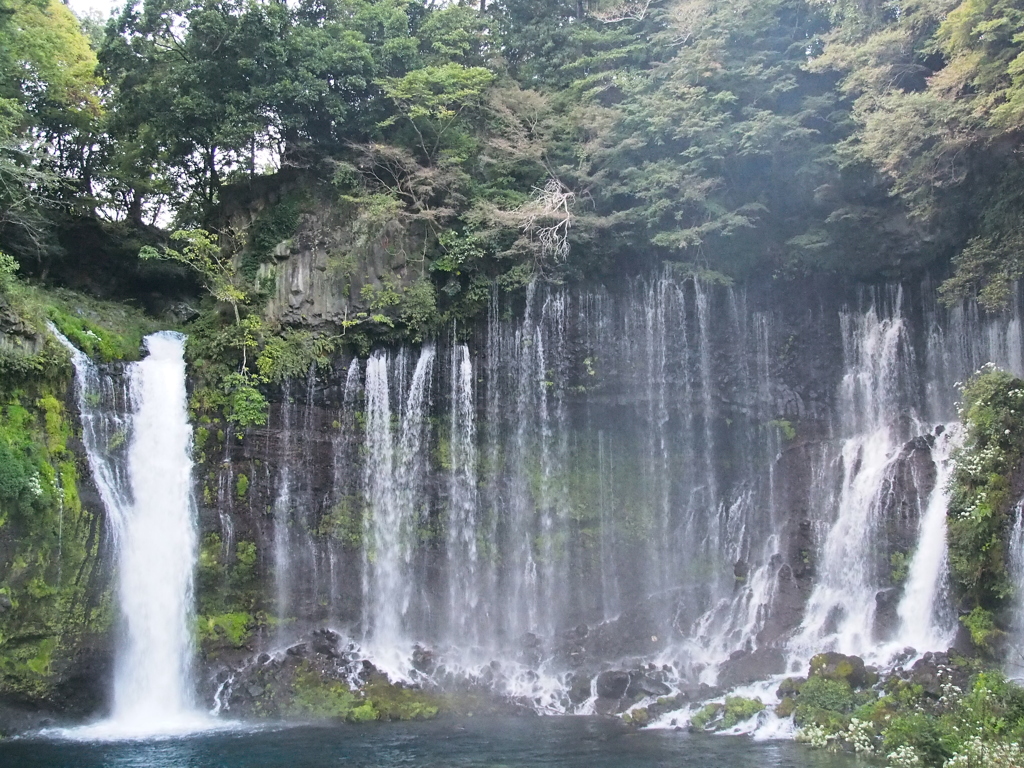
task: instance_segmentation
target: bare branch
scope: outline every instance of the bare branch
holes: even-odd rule
[[[591,15],[604,23],[614,23],[626,20],[642,21],[647,16],[652,0],[624,0],[605,9],[592,11]]]
[[[573,219],[571,208],[576,196],[553,176],[547,182],[543,188],[536,188],[530,201],[521,206],[517,211],[526,217],[521,229],[529,239],[538,242],[541,254],[553,256],[560,261],[567,257],[570,248],[568,238]]]

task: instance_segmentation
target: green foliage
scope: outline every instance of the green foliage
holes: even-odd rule
[[[15,259],[7,254],[0,251],[0,295],[6,294],[14,284],[16,273],[20,266]]]
[[[0,591],[10,602],[10,608],[0,613],[0,687],[9,695],[45,701],[55,693],[55,672],[67,664],[86,634],[105,631],[109,626],[109,595],[96,579],[98,520],[82,506],[77,487],[79,476],[75,457],[67,447],[73,430],[63,402],[67,380],[52,384],[31,376],[20,389],[6,390],[0,403],[0,545],[6,553],[6,567],[0,577]]]
[[[1024,732],[1024,689],[1007,681],[1001,672],[983,671],[974,676],[965,692],[952,683],[948,669],[939,668],[941,696],[926,694],[920,685],[913,685],[894,675],[886,683],[887,694],[876,698],[873,691],[862,694],[871,697],[850,716],[832,702],[831,709],[821,708],[802,715],[798,703],[797,720],[802,726],[796,737],[814,746],[835,749],[844,747],[868,758],[886,758],[892,767],[945,768],[962,767],[1011,768],[1020,764],[1021,752],[1017,743]],[[798,702],[804,698],[806,685],[797,696]]]
[[[242,648],[247,641],[255,624],[255,620],[253,616],[247,613],[230,613],[210,616],[203,615],[197,616],[197,632],[200,643],[204,645],[215,643],[222,646],[226,645],[235,648]]]
[[[242,431],[251,426],[261,426],[266,424],[269,406],[265,396],[255,385],[255,380],[251,375],[240,373],[232,373],[224,377],[222,385],[226,400],[225,416],[228,421]]]
[[[717,703],[712,703],[704,706],[697,713],[691,717],[690,723],[691,727],[697,730],[706,730],[716,719],[720,717],[724,709],[724,705]]]
[[[238,306],[248,300],[247,291],[229,254],[223,253],[216,237],[203,229],[177,230],[171,236],[171,240],[183,243],[181,251],[167,247],[159,250],[151,246],[144,246],[138,254],[141,259],[164,259],[182,264],[194,271],[200,278],[209,292],[218,300],[230,304],[235,312],[236,322],[240,322]]]
[[[241,256],[239,272],[249,281],[254,281],[260,264],[271,261],[274,249],[282,242],[291,238],[296,232],[306,202],[301,195],[293,194],[287,196],[276,204],[261,212],[254,221],[248,231],[248,242]]]
[[[955,453],[947,518],[950,566],[955,588],[973,611],[962,619],[982,648],[989,648],[994,628],[991,612],[1004,606],[1013,589],[1008,572],[1007,537],[1014,498],[1010,491],[1024,456],[1024,382],[1008,373],[987,367],[963,386],[960,413],[965,431],[964,445]]]
[[[847,713],[852,710],[854,701],[853,693],[848,682],[837,680],[812,675],[801,687],[797,701],[798,720],[801,712],[808,713],[814,710],[825,710],[838,713]]]
[[[992,650],[991,642],[994,637],[1001,633],[997,630],[992,612],[976,605],[969,613],[960,617],[960,621],[969,631],[972,641],[980,650]]]
[[[795,439],[796,435],[796,430],[791,421],[784,419],[777,419],[769,422],[769,426],[772,427],[777,428],[784,439],[788,441]]]
[[[265,342],[256,359],[256,366],[262,381],[268,383],[280,383],[288,379],[306,376],[313,365],[322,370],[329,366],[339,346],[339,337],[307,330],[287,329],[279,335],[273,335]]]
[[[737,696],[725,697],[724,712],[722,723],[722,728],[727,729],[749,719],[762,710],[766,707],[758,698],[750,699]]]
[[[235,494],[237,499],[241,500],[245,498],[248,492],[249,486],[249,479],[244,473],[240,473],[237,478],[235,488]]]

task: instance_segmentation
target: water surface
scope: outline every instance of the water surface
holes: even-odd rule
[[[580,717],[553,718],[476,718],[420,723],[374,723],[363,725],[307,726],[251,731],[221,732],[164,740],[84,743],[36,738],[24,738],[0,743],[0,765],[9,768],[326,768],[333,766],[387,768],[850,768],[856,764],[851,758],[824,754],[791,742],[756,742],[748,737],[692,735],[681,731],[633,731],[614,720]]]

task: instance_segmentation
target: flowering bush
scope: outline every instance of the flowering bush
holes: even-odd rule
[[[955,453],[948,511],[949,562],[956,590],[973,609],[964,621],[976,645],[983,650],[992,650],[992,640],[998,636],[992,611],[999,609],[1012,592],[1008,570],[1005,534],[1015,498],[1011,494],[1014,476],[1024,458],[1024,381],[988,364],[962,387],[962,402],[958,410],[965,429],[964,445]]]

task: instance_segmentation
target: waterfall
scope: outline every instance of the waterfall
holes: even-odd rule
[[[388,354],[377,351],[366,362],[366,442],[368,455],[365,479],[369,509],[363,523],[366,540],[363,590],[368,616],[368,643],[379,666],[399,677],[403,676],[411,640],[406,631],[405,621],[413,590],[410,566],[413,552],[413,538],[419,518],[417,485],[423,482],[424,463],[421,451],[426,424],[426,403],[435,355],[433,344],[427,344],[421,349],[405,400],[400,400],[397,437],[392,424],[391,393],[392,389]],[[393,376],[399,396],[403,384],[406,352],[402,351],[395,361]]]
[[[901,314],[902,294],[897,295],[890,315],[874,304],[863,314],[844,313],[841,319],[846,369],[840,388],[838,406],[843,432],[840,456],[829,459],[837,464],[840,481],[835,517],[821,550],[819,576],[807,605],[801,631],[792,646],[800,658],[826,649],[851,654],[871,654],[877,645],[874,636],[876,597],[879,587],[875,564],[880,516],[904,436],[897,423],[904,405],[899,396],[907,391],[909,364],[905,324]]]
[[[476,482],[477,463],[476,458],[473,379],[473,366],[468,347],[462,343],[453,348],[450,375],[451,382],[450,451],[450,465],[448,483],[449,508],[447,544],[448,564],[450,630],[452,643],[475,645],[480,641],[479,623],[485,619],[477,615],[478,610],[483,610],[478,589],[477,511]]]
[[[355,630],[363,650],[377,667],[403,679],[426,674],[412,665],[414,646],[422,645],[445,676],[480,678],[546,712],[593,707],[570,698],[570,676],[589,674],[625,659],[644,659],[681,682],[732,685],[759,675],[803,669],[810,655],[831,648],[882,663],[907,644],[921,651],[944,648],[955,626],[946,581],[944,518],[951,451],[956,444],[954,385],[989,360],[1015,371],[1024,364],[1018,302],[1009,316],[986,315],[970,305],[948,310],[927,299],[931,288],[874,287],[796,297],[787,286],[725,287],[667,271],[609,290],[530,284],[520,297],[493,293],[486,320],[469,345],[454,338],[374,352],[323,381],[295,383],[273,415],[286,434],[270,437],[263,459],[277,486],[270,491],[278,562],[288,564],[291,617],[298,632],[323,620]],[[332,454],[325,472],[294,457],[317,456],[327,442]]]
[[[282,448],[285,459],[278,481],[278,489],[273,505],[273,535],[275,604],[278,622],[276,635],[278,644],[283,643],[291,606],[292,549],[289,528],[293,504],[292,500],[291,425],[292,410],[290,406],[291,383],[287,381],[282,392],[287,405],[283,410],[282,427],[283,443]]]
[[[91,361],[58,336],[73,355],[83,427],[83,436],[93,477],[104,502],[118,557],[118,600],[123,630],[116,651],[111,719],[80,731],[84,738],[124,738],[194,730],[207,724],[195,706],[192,675],[193,577],[197,549],[195,512],[191,484],[191,428],[188,422],[182,335],[163,331],[145,338],[148,357],[127,367],[130,414],[121,415],[109,396],[116,391]],[[119,443],[127,442],[127,456],[119,456]]]
[[[1014,511],[1014,524],[1009,542],[1010,575],[1015,589],[1014,600],[1012,609],[1011,640],[1006,662],[1006,674],[1016,680],[1024,680],[1024,498],[1016,504]]]
[[[897,643],[917,649],[944,649],[952,643],[956,630],[956,620],[943,599],[947,584],[946,516],[949,496],[947,488],[952,471],[951,452],[961,443],[962,435],[959,424],[948,424],[935,438],[931,453],[936,469],[934,485],[921,518],[916,550],[910,563],[903,595],[898,607],[900,623]]]

